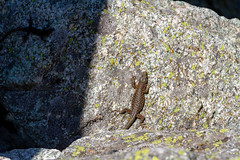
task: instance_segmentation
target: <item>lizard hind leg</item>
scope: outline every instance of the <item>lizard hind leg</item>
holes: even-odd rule
[[[120,114],[123,114],[127,112],[128,114],[132,114],[132,110],[127,108],[122,109],[124,110],[119,111]]]
[[[146,128],[146,125],[142,122],[144,122],[145,118],[143,115],[139,114],[138,113],[136,117],[139,119],[140,119],[140,125],[142,128]]]

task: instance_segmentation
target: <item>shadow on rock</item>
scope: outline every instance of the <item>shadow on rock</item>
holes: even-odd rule
[[[85,101],[85,94],[88,84],[88,76],[92,54],[95,48],[94,44],[99,21],[102,11],[105,5],[105,0],[101,1],[91,1],[85,0],[80,2],[72,0],[59,2],[51,1],[46,3],[33,1],[29,2],[24,1],[17,4],[8,1],[4,4],[2,13],[0,15],[1,23],[3,27],[0,30],[1,35],[0,68],[0,86],[1,106],[1,118],[0,131],[4,133],[0,136],[1,151],[11,150],[17,148],[30,148],[36,147],[64,149],[71,143],[82,135],[82,125],[83,108]],[[43,37],[32,30],[39,31],[47,31],[51,30],[51,33]]]

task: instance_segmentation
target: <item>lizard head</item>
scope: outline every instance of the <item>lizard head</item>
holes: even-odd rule
[[[148,72],[144,71],[141,76],[140,78],[140,82],[145,83],[147,84],[148,82],[148,78],[147,73]]]

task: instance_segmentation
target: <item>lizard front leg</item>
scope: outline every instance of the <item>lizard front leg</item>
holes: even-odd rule
[[[147,86],[143,92],[145,94],[147,94],[149,91],[150,85],[147,85]]]
[[[127,108],[122,109],[124,110],[119,111],[120,114],[123,114],[127,112],[129,114],[133,113],[132,112],[132,110]]]
[[[132,86],[135,90],[136,89],[136,85],[135,81],[136,77],[134,75],[131,80],[132,82]]]

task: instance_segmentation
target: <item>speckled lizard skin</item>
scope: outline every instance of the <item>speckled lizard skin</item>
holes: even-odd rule
[[[137,85],[135,83],[135,77],[132,78],[132,87],[136,90],[133,96],[131,104],[131,109],[125,108],[121,111],[120,110],[120,114],[123,114],[127,112],[127,113],[131,114],[130,120],[129,121],[124,128],[125,129],[129,129],[136,119],[138,118],[140,119],[140,123],[141,127],[144,120],[146,118],[140,114],[144,106],[145,100],[144,94],[148,93],[149,89],[148,81],[147,72],[143,72],[141,76]]]

